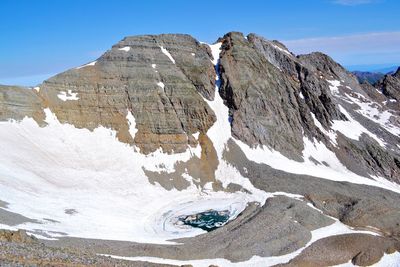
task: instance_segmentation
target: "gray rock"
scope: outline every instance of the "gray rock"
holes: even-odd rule
[[[398,101],[400,101],[400,67],[395,74],[391,75],[389,74],[384,77],[376,86],[382,91],[382,93],[390,99],[394,99]]]
[[[347,94],[373,101],[380,100],[389,100],[372,88],[360,85],[356,77],[334,61],[328,56],[318,52],[296,57],[280,45],[253,34],[248,35],[247,39],[240,33],[233,32],[224,36],[221,55],[220,68],[222,82],[221,95],[229,109],[232,121],[232,133],[234,137],[252,146],[263,145],[275,149],[287,157],[301,161],[303,146],[303,137],[323,142],[328,149],[332,150],[346,167],[362,175],[380,175],[399,183],[400,163],[397,145],[400,141],[397,136],[393,136],[379,125],[355,112],[352,107],[342,98]],[[387,151],[381,147],[372,139],[364,137],[361,141],[351,139],[339,134],[341,142],[338,147],[333,146],[329,137],[324,135],[315,125],[311,116],[312,112],[324,129],[329,131],[333,120],[346,120],[350,119],[339,111],[339,104],[347,109],[352,117],[357,119],[364,127],[384,140],[391,149]],[[338,95],[332,95],[327,80],[339,80],[341,84]],[[386,79],[398,79],[391,76]]]
[[[230,110],[232,118],[232,132],[233,136],[252,146],[265,145],[278,151],[290,158],[301,160],[303,145],[303,132],[307,138],[321,140],[326,138],[315,125],[311,116],[312,111],[323,126],[329,128],[331,119],[347,119],[339,111],[331,95],[327,81],[319,76],[318,70],[312,66],[308,67],[300,60],[288,52],[283,51],[273,43],[255,35],[250,35],[246,40],[241,33],[229,33],[223,38],[223,42],[220,65],[222,82],[221,94]]]
[[[264,56],[254,48],[251,39],[246,40],[242,34],[233,32],[224,36],[220,64],[220,68],[222,83],[220,91],[222,96],[230,110],[232,121],[232,132],[233,136],[252,146],[266,145],[279,151],[288,157],[300,159],[303,148],[301,120],[300,114],[296,110],[298,106],[298,93],[295,88],[294,82],[289,79],[282,73]]]

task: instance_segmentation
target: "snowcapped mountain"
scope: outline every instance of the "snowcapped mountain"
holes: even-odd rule
[[[0,229],[22,229],[54,246],[90,247],[97,253],[135,261],[176,264],[235,266],[330,266],[342,264],[359,265],[398,266],[400,259],[400,70],[381,79],[376,85],[360,84],[356,77],[326,55],[319,53],[296,56],[278,41],[270,41],[254,34],[230,32],[211,45],[200,42],[188,35],[172,34],[126,37],[95,61],[56,75],[35,88],[0,86]],[[84,239],[94,243],[82,245]]]

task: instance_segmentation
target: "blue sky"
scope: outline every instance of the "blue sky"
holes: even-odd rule
[[[125,36],[144,34],[173,33],[189,33],[200,41],[213,42],[220,36],[229,31],[240,31],[246,34],[253,32],[270,39],[282,40],[294,53],[307,53],[313,51],[323,51],[345,66],[357,66],[357,68],[377,68],[400,64],[400,1],[396,0],[256,0],[183,1],[177,0],[152,1],[116,0],[38,0],[34,1],[0,0],[0,83],[28,85],[33,85],[51,75],[93,60]]]

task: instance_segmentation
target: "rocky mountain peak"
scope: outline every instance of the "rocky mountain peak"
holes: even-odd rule
[[[167,152],[177,152],[186,150],[188,144],[194,143],[191,135],[197,132],[205,133],[215,120],[215,116],[203,99],[204,98],[211,100],[214,98],[214,88],[215,72],[206,47],[188,35],[164,34],[127,37],[115,45],[98,59],[93,62],[60,74],[44,82],[40,91],[40,95],[47,100],[47,104],[55,113],[60,121],[71,123],[77,127],[93,129],[99,126],[110,127],[116,130],[121,141],[136,145],[145,153],[154,151],[160,147]],[[134,138],[129,134],[127,116],[130,112],[134,115],[138,132]],[[58,97],[61,91],[68,94],[69,90],[79,96],[79,101],[64,101]]]

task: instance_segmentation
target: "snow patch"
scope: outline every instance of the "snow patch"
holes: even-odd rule
[[[18,229],[18,228],[4,224],[0,224],[0,229],[8,230],[13,231],[17,231]]]
[[[72,90],[68,90],[68,92],[62,91],[57,95],[59,99],[60,99],[65,102],[65,101],[78,100],[79,100],[79,97],[77,97],[78,93],[73,93]]]
[[[151,64],[152,68],[155,69],[156,68],[156,64]]]
[[[157,85],[164,90],[165,88],[165,86],[163,82],[158,82]]]
[[[339,94],[339,91],[338,86],[342,85],[341,84],[341,82],[337,80],[326,80],[330,85],[329,87],[332,94]]]
[[[279,46],[272,43],[271,43],[273,47],[277,49],[282,52],[283,52],[288,55],[291,56],[293,55],[288,51],[289,50],[284,49]]]
[[[220,42],[221,43],[216,43],[212,45],[209,45],[210,48],[212,53],[213,58],[212,63],[216,66],[218,64],[220,56],[221,49],[222,43]],[[218,73],[216,79],[219,80]]]
[[[303,140],[304,144],[303,156],[304,162],[295,161],[287,158],[280,153],[265,146],[260,146],[256,148],[251,148],[246,144],[239,140],[234,139],[235,141],[246,155],[248,159],[258,163],[262,163],[270,166],[275,169],[290,173],[307,175],[335,181],[346,181],[351,183],[362,184],[379,187],[400,193],[400,185],[384,182],[378,179],[374,180],[357,175],[346,168],[339,160],[334,153],[327,148],[324,144],[315,140],[313,142],[304,136]],[[312,157],[314,161],[309,158]],[[316,163],[314,160],[320,162]]]
[[[339,108],[341,112],[342,113],[347,117],[348,121],[337,120],[333,120],[332,123],[332,129],[340,132],[347,137],[354,140],[359,140],[360,136],[364,133],[368,135],[374,139],[383,147],[385,147],[385,144],[379,137],[372,133],[363,126],[357,121],[353,119],[347,111],[340,105],[339,104]]]
[[[33,88],[35,91],[39,92],[40,91],[40,87],[37,86]]]
[[[283,192],[275,192],[270,194],[273,196],[281,196],[281,195],[291,198],[299,200],[303,200],[304,198],[304,196],[302,195],[289,193]]]
[[[390,122],[391,117],[395,115],[387,109],[382,111],[383,107],[377,103],[368,100],[359,94],[355,93],[356,97],[350,96],[352,95],[345,94],[345,98],[347,98],[352,103],[357,105],[360,109],[355,109],[356,112],[362,115],[372,121],[378,124],[383,128],[389,132],[396,136],[400,136],[400,127],[397,127]]]
[[[134,117],[131,111],[128,110],[127,113],[126,119],[127,119],[129,127],[129,132],[132,138],[133,139],[134,139],[136,134],[138,130],[136,127],[136,122]]]
[[[117,49],[119,50],[127,52],[132,48],[130,46],[126,46],[122,48]]]
[[[199,134],[201,133],[197,132],[192,134],[197,141],[199,137]]]
[[[77,69],[79,69],[90,66],[94,66],[95,65],[97,61],[94,61],[89,63],[76,68]]]
[[[160,46],[160,48],[162,52],[163,53],[170,59],[173,64],[175,64],[175,60],[174,59],[169,52],[169,51],[162,46]]]

